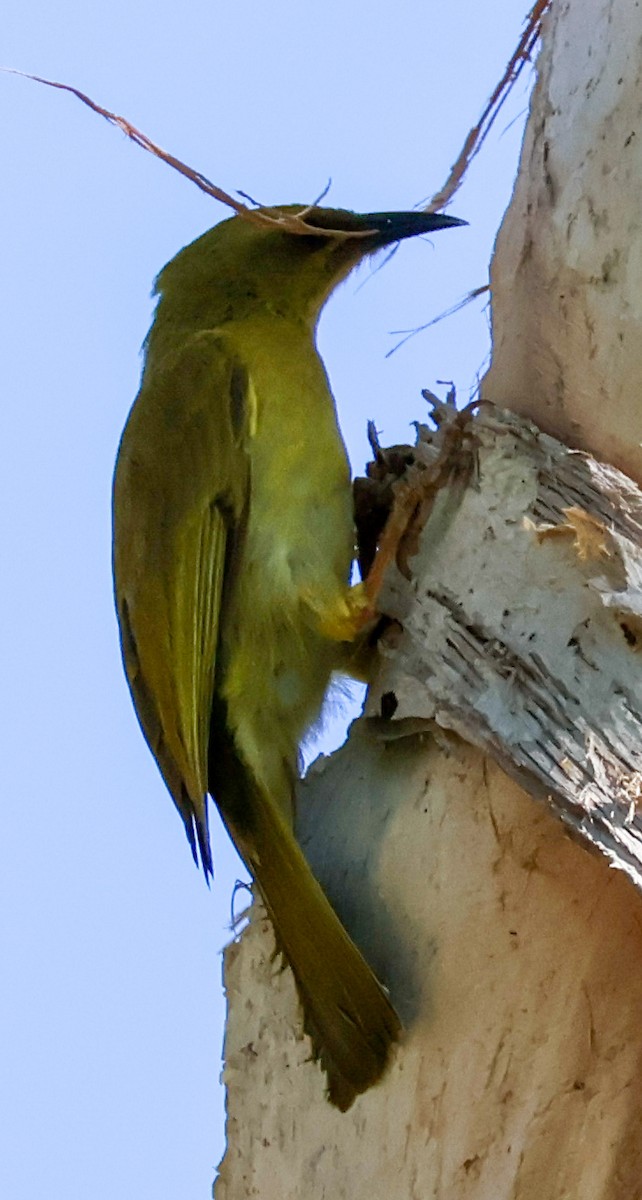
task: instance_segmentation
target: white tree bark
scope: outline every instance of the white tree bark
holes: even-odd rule
[[[585,449],[640,480],[642,476],[642,208],[639,195],[642,176],[642,11],[638,0],[553,0],[543,47],[515,192],[499,235],[492,268],[494,361],[482,389],[487,398],[536,420],[541,427],[565,443]]]
[[[403,628],[386,651],[368,711],[388,716],[360,720],[343,750],[313,770],[301,793],[301,837],[311,862],[349,929],[390,991],[407,1030],[386,1078],[342,1115],[327,1104],[322,1071],[309,1059],[292,978],[272,957],[271,931],[259,912],[226,957],[228,1146],[215,1191],[218,1200],[601,1200],[632,1200],[642,1194],[642,900],[629,880],[640,883],[639,773],[642,768],[639,531],[642,498],[632,485],[491,409],[483,411],[462,450],[469,469],[434,496],[410,583],[393,571],[389,581],[389,607]],[[632,0],[579,0],[555,5],[545,40],[516,192],[499,238],[493,270],[495,353],[483,395],[535,421],[549,433],[641,477],[642,265],[640,230],[642,6]],[[604,852],[592,854],[567,835],[566,828]]]

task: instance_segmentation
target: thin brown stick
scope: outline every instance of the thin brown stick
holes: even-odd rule
[[[471,129],[443,187],[433,196],[426,208],[427,212],[441,211],[450,201],[460,186],[471,162],[479,152],[503,105],[526,63],[530,61],[541,32],[542,21],[553,0],[536,0],[526,20],[525,29],[501,79],[493,91],[477,124]]]
[[[224,191],[202,174],[156,144],[124,117],[107,110],[77,88],[71,85],[55,81],[12,68],[0,67],[1,71],[23,77],[50,87],[69,92],[99,115],[118,128],[137,145],[161,160],[195,184],[200,190],[234,210],[236,214],[251,222],[264,226],[277,226],[285,231],[299,235],[342,238],[363,238],[373,231],[347,231],[315,227],[306,223],[305,218],[313,206],[307,206],[297,214],[281,214],[278,210],[265,208],[261,211],[254,210]]]

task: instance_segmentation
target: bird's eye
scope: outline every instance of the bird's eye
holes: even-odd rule
[[[297,235],[297,240],[306,251],[306,255],[328,247],[328,239],[323,237],[315,236]]]

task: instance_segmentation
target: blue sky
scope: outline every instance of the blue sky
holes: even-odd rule
[[[218,1081],[224,1013],[220,950],[227,940],[233,881],[246,875],[214,825],[215,882],[209,894],[191,861],[181,825],[136,724],[120,663],[110,581],[110,486],[117,441],[141,373],[140,347],[152,314],[151,285],[156,272],[181,247],[227,213],[68,96],[12,76],[0,76],[2,351],[4,451],[2,503],[5,741],[0,819],[1,1050],[0,1192],[10,1200],[206,1199],[224,1146],[223,1097]],[[4,63],[77,85],[228,190],[242,188],[265,203],[312,201],[332,178],[329,203],[366,211],[411,207],[438,189],[518,39],[526,0],[373,3],[328,1],[312,10],[290,0],[235,5],[189,0],[181,8],[140,0],[94,5],[25,2],[3,18]],[[354,467],[361,470],[366,457],[366,419],[374,417],[384,442],[408,441],[411,421],[425,415],[420,389],[451,378],[466,399],[488,352],[488,317],[481,302],[415,338],[388,360],[392,330],[418,326],[485,281],[493,240],[512,187],[527,102],[527,72],[450,211],[469,220],[471,226],[407,244],[381,272],[364,268],[337,292],[323,316],[319,337]],[[340,721],[327,730],[322,749],[341,739]]]

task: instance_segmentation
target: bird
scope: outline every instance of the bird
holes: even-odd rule
[[[367,583],[350,586],[354,533],[349,465],[326,372],[314,342],[319,315],[330,294],[361,260],[403,239],[466,223],[448,215],[420,212],[359,213],[317,206],[283,205],[225,219],[182,250],[163,269],[156,280],[157,308],[146,340],[142,380],[119,444],[113,487],[113,576],[123,664],[142,732],[183,821],[192,852],[209,882],[213,869],[207,810],[210,795],[256,886],[274,929],[277,947],[292,969],[314,1055],[326,1074],[328,1100],[342,1112],[381,1078],[402,1028],[390,998],[347,933],[307,863],[294,832],[294,795],[300,742],[319,714],[331,676],[374,613]]]

